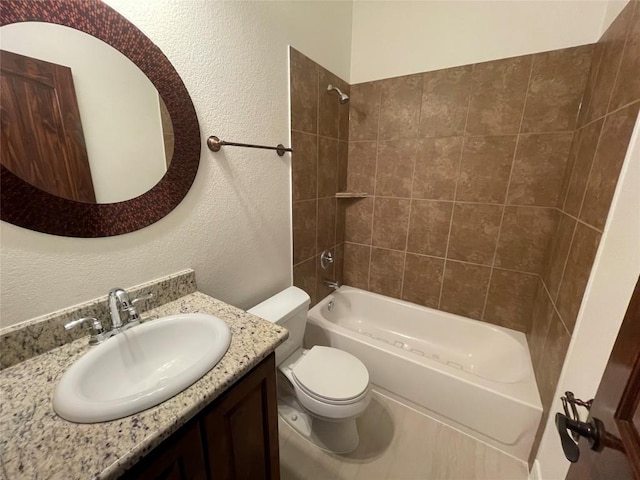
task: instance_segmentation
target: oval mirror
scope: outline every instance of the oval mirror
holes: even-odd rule
[[[61,0],[54,2],[34,2],[30,0],[5,0],[0,5],[0,34],[2,38],[2,156],[0,168],[0,211],[2,220],[37,231],[67,236],[96,237],[127,233],[154,223],[170,212],[186,195],[196,175],[200,154],[200,135],[195,109],[180,77],[163,53],[133,25],[114,10],[99,1]]]

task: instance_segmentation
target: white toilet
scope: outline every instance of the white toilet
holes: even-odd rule
[[[357,447],[359,440],[355,419],[363,413],[370,401],[369,374],[364,364],[356,357],[344,351],[332,347],[314,346],[309,349],[302,349],[310,298],[304,291],[296,287],[290,287],[250,309],[249,313],[283,326],[289,331],[289,337],[276,351],[276,362],[278,370],[278,413],[297,431],[321,448],[336,453],[349,453]]]

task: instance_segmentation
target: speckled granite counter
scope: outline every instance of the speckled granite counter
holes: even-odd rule
[[[62,479],[69,480],[94,478],[107,479],[116,478],[189,420],[263,359],[287,338],[286,330],[203,294],[195,292],[144,313],[161,316],[179,313],[211,313],[224,320],[229,326],[232,333],[231,345],[223,358],[211,371],[190,387],[162,404],[132,416],[109,422],[94,424],[78,424],[67,422],[56,415],[52,407],[52,397],[55,386],[66,369],[90,348],[85,337],[25,361],[0,372],[0,438],[2,469],[0,476],[8,480],[39,479]]]

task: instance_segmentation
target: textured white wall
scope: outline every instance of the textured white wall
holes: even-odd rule
[[[0,38],[3,49],[71,68],[96,197],[97,203],[109,203],[127,200],[139,196],[154,186],[166,172],[166,166],[163,136],[157,90],[137,66],[109,45],[85,33],[64,26],[39,22],[23,22],[0,27]]]
[[[152,0],[107,0],[109,4],[138,26],[171,60],[190,93],[198,115],[202,138],[201,164],[194,185],[183,202],[163,220],[138,232],[101,239],[71,239],[32,232],[3,222],[0,231],[1,247],[1,324],[6,326],[105,294],[110,287],[132,285],[190,267],[194,268],[201,291],[241,307],[248,307],[291,283],[290,159],[268,151],[228,148],[216,154],[207,150],[203,140],[212,133],[224,139],[270,144],[289,143],[288,64],[288,43],[346,79],[350,62],[351,2],[243,2]]]
[[[596,0],[555,1],[533,0],[489,1],[478,0],[464,1],[381,1],[355,0],[353,10],[352,59],[350,80],[352,84],[415,73],[591,43],[597,41],[600,35],[608,2]]]

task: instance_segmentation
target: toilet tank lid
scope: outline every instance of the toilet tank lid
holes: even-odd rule
[[[299,288],[292,286],[269,298],[248,310],[248,312],[264,319],[275,323],[304,308],[308,309],[310,298],[308,294]]]

